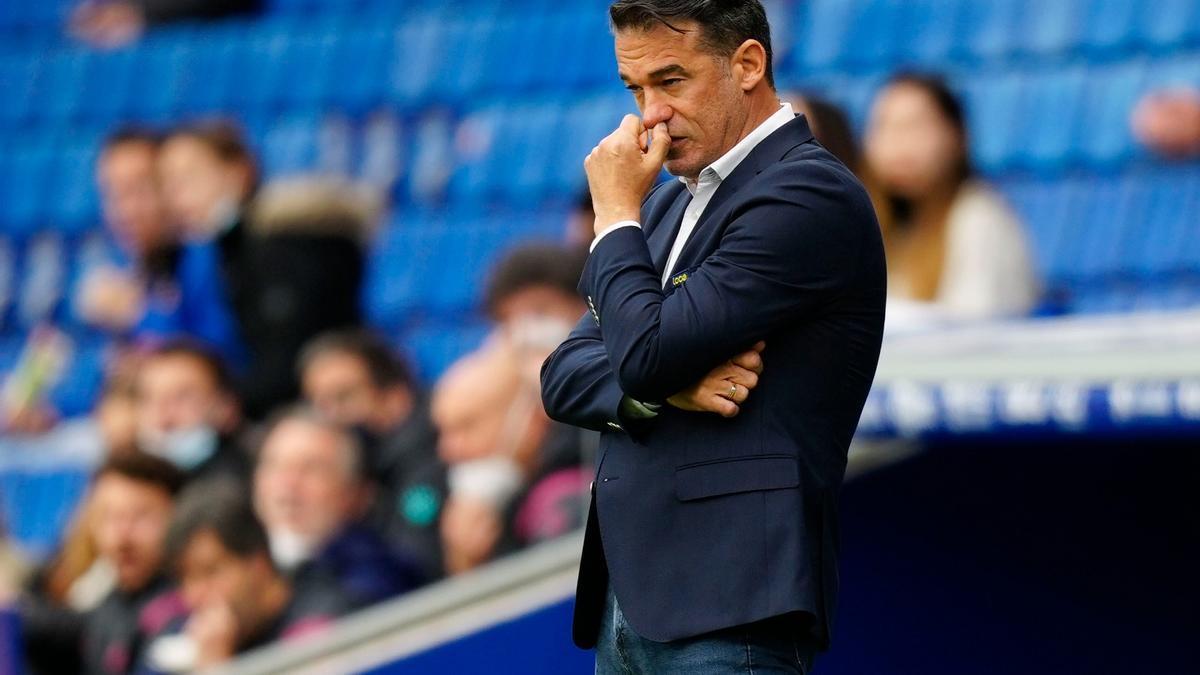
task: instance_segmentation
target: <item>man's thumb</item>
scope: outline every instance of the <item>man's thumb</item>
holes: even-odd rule
[[[657,164],[661,164],[665,161],[670,145],[671,140],[666,124],[661,122],[653,128],[653,137],[646,156]]]

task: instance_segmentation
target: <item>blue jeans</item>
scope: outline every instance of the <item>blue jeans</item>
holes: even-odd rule
[[[596,648],[596,675],[660,675],[775,674],[806,675],[811,672],[816,649],[802,640],[783,618],[770,619],[752,624],[725,629],[692,638],[665,643],[654,642],[637,635],[628,625],[610,588]]]

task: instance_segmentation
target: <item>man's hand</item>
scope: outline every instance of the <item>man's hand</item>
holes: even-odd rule
[[[641,121],[637,116],[631,114],[625,116],[620,126],[593,149],[584,162],[596,217],[594,228],[597,235],[612,224],[625,220],[639,220],[641,203],[660,172],[670,146],[670,137],[665,123],[660,123],[653,129],[652,138],[646,132]]]
[[[765,348],[765,342],[759,342],[750,350],[737,355],[714,369],[693,386],[667,399],[668,404],[685,411],[710,412],[729,418],[736,416],[740,411],[740,405],[744,403],[758,383],[763,370],[762,352]]]
[[[198,608],[189,619],[184,632],[194,641],[197,650],[195,666],[197,669],[211,667],[225,662],[232,658],[236,650],[238,635],[238,626],[236,617],[230,607],[222,602]]]

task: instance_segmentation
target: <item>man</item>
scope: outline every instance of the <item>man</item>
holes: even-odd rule
[[[436,496],[444,482],[444,466],[436,457],[437,434],[429,415],[429,405],[404,361],[378,335],[362,329],[324,333],[306,345],[299,356],[298,373],[305,398],[323,417],[365,436],[366,466],[378,489],[369,520],[406,550],[419,552],[429,578],[440,576],[440,563],[436,562],[436,524],[441,505]]]
[[[276,568],[271,558],[267,536],[244,493],[227,482],[192,485],[181,500],[167,534],[167,556],[178,576],[184,603],[191,613],[185,623],[179,621],[150,646],[147,663],[152,670],[176,672],[206,669],[224,662],[238,654],[279,639],[296,639],[324,630],[351,605],[333,585],[313,579],[303,584],[294,582]]]
[[[96,165],[96,180],[106,224],[128,264],[121,268],[106,265],[90,270],[80,283],[76,304],[82,317],[90,323],[109,330],[121,332],[136,328],[141,332],[154,329],[153,317],[173,306],[177,297],[176,269],[179,253],[178,234],[170,225],[158,186],[156,164],[161,139],[155,132],[137,128],[117,130],[105,140]]]
[[[186,341],[170,341],[162,344],[145,355],[139,368],[135,385],[135,410],[138,441],[145,451],[168,460],[185,473],[188,482],[218,477],[247,481],[250,471],[248,458],[235,439],[240,422],[240,412],[230,377],[222,362],[204,348]]]
[[[356,605],[365,606],[409,591],[421,583],[414,564],[399,556],[372,530],[360,522],[370,502],[371,490],[367,483],[360,442],[353,434],[301,408],[284,413],[269,431],[261,448],[254,478],[255,509],[267,532],[275,565],[299,579],[314,574],[334,579]]]
[[[433,401],[433,416],[439,430],[439,455],[449,466],[447,503],[440,523],[447,574],[461,573],[532,542],[562,534],[582,524],[582,490],[570,491],[571,484],[584,485],[578,477],[580,462],[579,438],[574,429],[550,421],[539,406],[537,384],[522,377],[518,363],[504,342],[486,347],[460,360],[440,379]]]
[[[836,502],[849,444],[876,367],[883,323],[885,271],[878,226],[865,191],[849,171],[813,139],[806,122],[778,100],[772,82],[769,25],[758,1],[622,0],[610,6],[619,74],[636,99],[643,118],[629,117],[584,160],[596,212],[596,237],[581,283],[591,310],[543,368],[543,399],[552,418],[604,431],[579,583],[574,634],[579,646],[597,646],[597,672],[808,672],[814,651],[826,647],[836,593]],[[647,194],[663,166],[676,177]]]
[[[138,452],[111,458],[95,475],[91,498],[92,532],[100,557],[110,564],[115,573],[116,587],[98,607],[88,613],[84,620],[82,650],[84,671],[91,673],[115,674],[131,672],[140,659],[148,638],[182,615],[184,611],[179,597],[163,572],[164,544],[175,496],[182,484],[182,476],[176,468],[164,460]]]

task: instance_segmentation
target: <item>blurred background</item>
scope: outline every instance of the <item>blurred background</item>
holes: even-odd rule
[[[226,662],[245,672],[590,672],[590,655],[569,646],[569,613],[594,437],[550,422],[540,410],[537,367],[584,310],[574,291],[592,227],[581,158],[635,106],[616,78],[604,1],[492,0],[0,0],[0,587],[3,672],[176,672]],[[1200,453],[1200,0],[768,0],[780,94],[808,115],[820,141],[859,174],[874,198],[889,257],[889,322],[879,373],[856,437],[843,496],[843,594],[832,651],[817,661],[823,673],[1192,673],[1200,609]],[[270,648],[303,634],[302,648]]]

